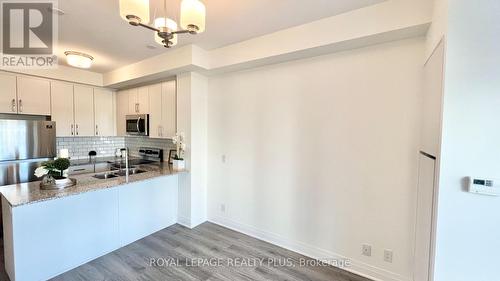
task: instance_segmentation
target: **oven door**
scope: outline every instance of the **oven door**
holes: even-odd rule
[[[127,135],[146,136],[150,135],[149,134],[148,125],[149,120],[148,115],[128,115],[126,118],[126,129]]]

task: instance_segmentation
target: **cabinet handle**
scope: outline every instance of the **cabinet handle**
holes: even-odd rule
[[[77,123],[76,126],[76,135],[79,135],[79,127]]]
[[[11,107],[12,112],[16,112],[16,101],[17,100],[13,99],[12,98]]]
[[[22,99],[19,99],[19,112],[23,112],[23,110]]]
[[[160,136],[163,137],[163,128],[164,127],[160,126]]]
[[[96,135],[99,135],[98,129],[98,125],[96,125]]]
[[[158,126],[158,131],[157,129],[158,136],[161,136],[161,126]]]
[[[71,134],[73,137],[74,133],[74,124],[71,124]]]
[[[136,105],[136,113],[139,113],[140,111],[140,107],[138,102]]]

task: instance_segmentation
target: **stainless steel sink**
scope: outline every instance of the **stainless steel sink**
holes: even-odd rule
[[[93,177],[99,179],[108,179],[115,178],[120,176],[124,176],[126,175],[126,171],[124,170],[120,170],[118,171],[112,171],[104,173],[94,175]],[[139,174],[147,172],[147,171],[136,168],[129,168],[129,175]]]
[[[118,175],[114,173],[103,173],[101,174],[97,174],[93,176],[94,178],[101,179],[109,179],[118,177]]]
[[[130,168],[129,171],[129,175],[140,174],[148,171],[138,169],[136,168]],[[126,171],[124,170],[119,171],[115,172],[116,174],[120,176],[124,176],[126,175]]]

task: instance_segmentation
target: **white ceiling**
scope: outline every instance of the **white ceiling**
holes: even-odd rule
[[[92,55],[95,59],[95,65],[89,70],[102,73],[169,51],[154,42],[154,32],[142,28],[130,26],[119,17],[119,0],[64,0],[58,2],[60,9],[64,11],[65,15],[59,17],[59,42],[58,55],[65,64],[63,52],[67,50],[81,51]],[[205,49],[209,50],[280,30],[378,3],[385,0],[201,0],[205,3],[207,10],[206,32],[195,36],[183,35],[179,37],[179,46],[193,43]],[[180,0],[167,0],[167,12],[168,16],[178,21]],[[151,19],[155,15],[163,14],[163,0],[151,0]],[[154,45],[157,49],[148,49],[146,45]],[[299,37],[296,44],[300,44]]]

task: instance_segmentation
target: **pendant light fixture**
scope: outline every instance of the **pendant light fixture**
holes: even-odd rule
[[[141,26],[155,32],[155,41],[167,48],[177,45],[177,34],[190,34],[194,35],[205,31],[206,7],[200,0],[182,0],[181,5],[181,10],[180,23],[181,29],[178,29],[177,23],[171,19],[167,17],[166,4],[166,0],[164,0],[164,16],[155,19],[152,27],[149,24],[150,20],[149,13],[149,0],[120,0],[120,15],[130,24],[134,26]]]

